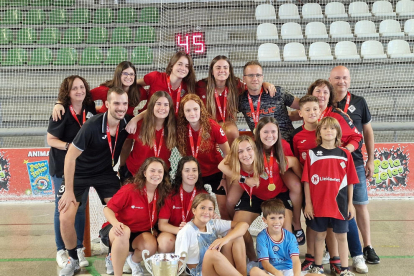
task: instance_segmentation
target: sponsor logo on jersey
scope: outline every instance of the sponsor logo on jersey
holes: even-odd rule
[[[340,182],[340,179],[336,178],[326,177],[322,177],[316,174],[314,174],[311,178],[311,182],[315,185],[316,185],[321,181],[325,181]]]
[[[143,207],[132,205],[131,208],[134,209],[144,209],[144,207]]]
[[[173,205],[173,209],[182,209],[182,207],[177,206]]]
[[[318,156],[322,156],[323,154],[323,152],[321,151],[317,151],[316,155]]]
[[[303,140],[299,143],[303,143],[306,142],[306,138],[305,140]]]

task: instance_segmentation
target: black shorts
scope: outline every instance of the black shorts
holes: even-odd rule
[[[235,207],[235,211],[245,211],[253,213],[256,213],[260,215],[262,212],[261,208],[261,204],[264,200],[261,199],[253,195],[252,198],[252,203],[250,207],[250,196],[245,192],[244,192]],[[276,198],[280,199],[283,203],[286,209],[293,211],[293,206],[292,204],[289,196],[289,192],[285,192],[277,195]]]
[[[336,233],[347,233],[349,229],[348,224],[348,220],[343,220],[327,217],[313,217],[315,218],[309,221],[309,225],[311,229],[317,232],[323,232],[327,231],[327,228],[333,228],[333,232]]]
[[[212,175],[202,177],[203,184],[208,184],[211,186],[212,190],[213,193],[217,195],[226,195],[225,189],[222,186],[218,191],[217,189],[219,186],[223,176],[223,172],[219,172]]]
[[[113,196],[120,188],[120,180],[115,173],[112,174],[108,174],[86,178],[74,178],[74,193],[77,202],[82,202],[82,195],[84,194],[85,190],[89,190],[90,187],[94,187],[103,205],[106,205],[104,199],[113,197]],[[61,197],[65,191],[65,180],[64,177],[61,186],[58,193],[58,197]]]
[[[118,170],[121,183],[122,184],[124,184],[126,180],[133,177],[132,173],[129,170],[126,165],[125,163],[125,165],[121,167],[120,166]]]
[[[110,224],[107,225],[99,231],[99,235],[102,241],[102,243],[108,247],[110,247],[110,244],[109,233],[113,226]],[[151,231],[149,229],[148,231],[136,232],[131,232],[129,240],[129,252],[133,252],[134,250],[132,247],[132,243],[136,237],[137,238],[140,235],[145,232],[147,232],[151,233]]]

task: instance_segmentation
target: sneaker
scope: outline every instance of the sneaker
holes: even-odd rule
[[[348,270],[341,271],[340,276],[355,276],[355,274],[350,271],[347,269]]]
[[[378,264],[380,263],[380,259],[373,248],[370,246],[366,246],[363,250],[363,254],[365,259],[367,263],[372,264]]]
[[[105,260],[106,272],[107,275],[114,275],[114,271],[111,258],[111,253],[110,253],[106,256]]]
[[[329,260],[331,272],[332,273],[338,276],[341,274],[341,267],[340,258],[337,256],[334,257]]]
[[[318,266],[314,266],[308,271],[309,275],[310,273],[317,274],[324,274],[324,270],[322,266],[322,268],[316,267]]]
[[[68,257],[66,251],[64,249],[60,249],[62,250],[57,251],[56,258],[57,263],[60,268],[64,268],[68,260]]]
[[[355,268],[356,272],[366,274],[364,273],[368,273],[368,268],[366,264],[365,265],[365,260],[363,256],[364,255],[360,255],[352,258],[353,261],[352,266]]]
[[[132,271],[132,276],[144,276],[144,271],[140,265],[139,263],[135,263],[132,259],[132,255],[129,255],[127,258],[128,265],[129,265]]]
[[[314,257],[312,255],[308,254],[305,255],[305,260],[302,262],[301,267],[301,271],[307,271],[311,269],[314,265]]]
[[[131,274],[132,272],[131,268],[128,263],[126,259],[123,267],[123,273],[127,274]]]
[[[328,251],[326,251],[324,256],[322,260],[322,264],[325,265],[325,264],[329,264],[330,259],[330,255]]]
[[[84,246],[83,248],[79,248],[77,249],[77,253],[79,261],[79,263],[80,267],[85,267],[89,266],[89,263],[85,256],[84,250],[85,250]]]
[[[72,276],[80,271],[79,261],[77,260],[71,259],[73,258],[69,257],[67,262],[64,268],[60,271],[59,276]]]
[[[259,267],[259,262],[257,261],[251,261],[247,263],[247,272],[248,276],[250,274],[250,270],[254,267]]]

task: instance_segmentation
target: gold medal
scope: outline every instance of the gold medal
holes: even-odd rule
[[[250,197],[250,207],[252,207],[252,199]]]
[[[114,167],[114,160],[112,158],[112,167]]]
[[[270,191],[274,191],[276,189],[276,185],[274,184],[269,184],[268,187],[269,192]]]

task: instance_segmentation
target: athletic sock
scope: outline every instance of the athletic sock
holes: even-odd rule
[[[78,260],[77,250],[76,246],[74,249],[70,249],[66,251],[68,251],[69,258],[70,257],[75,260]]]
[[[345,267],[341,266],[341,271],[349,270],[349,267]]]

